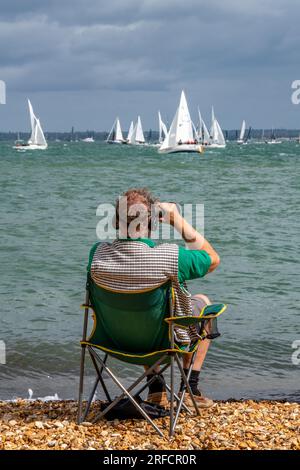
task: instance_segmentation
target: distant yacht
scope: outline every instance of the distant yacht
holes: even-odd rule
[[[131,121],[127,136],[127,140],[126,138],[127,143],[129,143],[131,139],[134,127],[134,125],[133,121]]]
[[[198,108],[198,116],[199,120],[198,127],[198,134],[199,142],[204,146],[208,146],[210,143],[210,135],[206,125],[203,119],[202,118],[201,113],[199,107]]]
[[[114,144],[123,144],[127,143],[123,136],[122,132],[119,118],[117,117],[108,136],[106,140],[107,143]]]
[[[214,109],[212,106],[212,121],[210,133],[210,148],[225,148],[226,144],[224,136],[220,125],[214,114]]]
[[[162,144],[167,135],[168,132],[166,124],[162,120],[160,111],[158,111],[159,129],[159,143]]]
[[[95,142],[94,138],[91,136],[89,137],[87,137],[83,139],[81,139],[82,142],[91,143]]]
[[[179,105],[176,112],[169,130],[161,146],[158,151],[161,153],[198,152],[203,153],[203,146],[199,142],[198,136],[194,125],[191,119],[184,91],[182,89]]]
[[[245,138],[246,130],[246,124],[245,120],[243,120],[239,137],[236,142],[240,145],[247,145],[249,140],[251,136],[252,131],[252,127],[250,126],[247,133],[246,137]]]
[[[31,134],[30,138],[26,144],[18,139],[15,143],[14,148],[18,150],[43,150],[47,149],[48,145],[43,132],[39,119],[35,115],[30,101],[28,98],[28,103],[31,125]]]
[[[282,142],[282,141],[277,139],[275,133],[274,129],[272,129],[271,137],[270,139],[265,141],[266,143],[270,145],[275,144],[281,144]]]
[[[242,122],[239,138],[237,139],[237,143],[240,144],[244,144],[244,140],[246,128],[246,123],[244,119]]]
[[[158,111],[159,132],[159,137],[157,142],[148,145],[150,145],[153,147],[159,148],[162,144],[167,135],[168,132],[167,127],[163,120],[162,119],[160,111]],[[150,140],[149,138],[148,140]]]
[[[127,140],[128,143],[134,145],[143,145],[145,144],[145,140],[143,130],[140,116],[138,116],[137,121],[133,128],[132,132],[130,136]]]
[[[249,126],[248,132],[246,136],[246,138],[244,138],[244,140],[243,145],[247,145],[249,140],[251,137],[252,132],[252,128],[253,127]]]

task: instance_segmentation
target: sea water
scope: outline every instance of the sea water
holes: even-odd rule
[[[299,294],[300,146],[292,141],[273,146],[250,144],[246,146],[228,144],[226,149],[207,151],[203,154],[158,155],[156,148],[109,145],[102,143],[51,143],[46,151],[18,152],[12,149],[12,142],[1,142],[0,147],[0,182],[1,216],[0,275],[1,308],[0,340],[5,343],[6,364],[0,364],[0,400],[28,396],[28,389],[33,389],[33,397],[54,396],[74,399],[77,395],[83,312],[79,307],[84,300],[87,257],[90,247],[96,241],[97,207],[100,203],[114,202],[117,196],[129,187],[146,186],[162,200],[205,205],[205,235],[220,254],[222,264],[215,272],[202,279],[189,282],[192,293],[206,293],[212,301],[228,303],[228,309],[218,321],[222,336],[211,345],[201,376],[201,386],[204,392],[213,398],[269,398],[299,400],[300,366],[292,362],[293,343],[300,339],[299,316]],[[111,361],[112,368],[126,381],[140,372],[139,368]],[[87,383],[92,384],[92,367],[87,367]]]

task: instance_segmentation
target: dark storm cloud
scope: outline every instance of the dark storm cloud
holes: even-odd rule
[[[0,79],[5,80],[11,93],[39,93],[77,92],[83,101],[83,93],[94,92],[102,93],[101,99],[110,96],[111,101],[115,100],[113,93],[131,91],[131,98],[135,92],[135,100],[142,105],[137,93],[143,92],[143,106],[149,109],[153,103],[152,93],[163,93],[167,91],[173,102],[182,86],[198,99],[197,91],[201,90],[204,103],[208,96],[222,109],[224,96],[231,96],[230,107],[237,109],[238,104],[235,97],[242,92],[242,99],[254,107],[254,95],[261,102],[267,89],[269,102],[277,98],[279,90],[287,89],[284,100],[288,101],[289,83],[297,77],[297,68],[300,61],[300,31],[298,26],[300,17],[298,0],[183,0],[9,0],[2,0],[0,18]],[[174,110],[174,103],[168,113]]]
[[[0,40],[1,73],[15,90],[104,89],[165,89],[182,80],[196,80],[200,77],[214,77],[218,74],[225,76],[237,74],[242,76],[250,72],[255,74],[255,69],[277,66],[283,62],[288,65],[290,59],[298,58],[299,35],[297,22],[299,15],[294,1],[280,1],[256,0],[240,2],[235,0],[209,2],[196,0],[179,1],[175,0],[126,0],[116,0],[109,2],[96,0],[48,1],[33,0],[25,1],[3,1],[1,9]]]

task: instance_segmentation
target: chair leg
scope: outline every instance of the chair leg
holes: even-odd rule
[[[170,373],[170,422],[169,437],[171,438],[174,434],[174,427],[175,429],[174,422],[174,373],[174,355],[172,354],[171,356]]]
[[[80,423],[82,419],[83,396],[84,380],[85,354],[86,356],[86,345],[82,343],[81,348],[81,355],[80,370],[79,387],[78,410],[77,418],[77,422]],[[85,309],[83,326],[83,330],[82,341],[86,341],[87,330],[88,322],[89,306],[90,300],[90,296],[88,287],[86,287],[85,305]]]
[[[104,381],[102,377],[103,367],[99,370],[97,363],[94,357],[91,353],[91,352],[90,348],[88,348],[90,355],[92,361],[95,369],[97,373],[99,382],[100,382],[103,390],[107,399],[111,404],[112,400],[106,386]],[[108,355],[106,353],[103,360],[104,365],[106,363]]]
[[[173,424],[173,431],[174,433],[176,427],[180,412],[182,408],[187,409],[190,415],[191,414],[193,413],[188,409],[184,403],[184,398],[186,389],[186,385],[179,400],[177,404],[177,408],[175,418]],[[195,357],[193,355],[192,360],[186,377],[187,379],[187,384],[190,377],[191,372],[193,365]],[[183,373],[184,375],[183,367],[181,371],[180,365],[181,366],[180,360],[177,355],[175,355],[175,359],[180,371],[181,377]],[[188,383],[188,386],[188,387],[190,391],[190,387]],[[198,411],[198,406],[197,409]]]
[[[166,356],[167,355],[164,355],[146,371],[127,389],[127,392],[131,392],[146,376],[148,374],[159,365],[163,361]],[[93,419],[93,423],[94,422],[101,418],[119,402],[126,394],[122,393],[120,396],[115,398],[103,411]],[[103,360],[99,357],[95,351],[91,349],[90,353],[95,355],[95,357],[101,364]]]
[[[200,412],[189,383],[189,379],[191,374],[192,369],[196,354],[194,352],[192,359],[188,372],[187,377],[185,374],[181,363],[179,359],[176,354],[176,361],[178,365],[182,379],[183,379],[185,386],[183,390],[181,398],[181,402],[183,403],[184,398],[186,390],[187,389],[191,397],[195,410],[198,415],[200,415]],[[176,421],[177,421],[181,408],[180,406],[177,411],[177,416]]]
[[[83,397],[84,376],[84,374],[85,356],[86,350],[86,346],[82,345],[81,355],[80,370],[79,388],[78,407],[77,423],[80,424],[82,419],[82,415]]]
[[[78,418],[77,420],[78,424],[86,420],[87,416],[89,412],[92,401],[95,395],[96,390],[99,383],[100,382],[102,386],[107,398],[110,402],[112,401],[103,380],[102,375],[103,368],[99,369],[97,364],[95,360],[91,354],[90,355],[94,366],[97,373],[97,377],[95,381],[91,392],[84,412],[83,411],[83,390],[84,370],[85,350],[84,352],[81,367],[80,375],[79,398]],[[106,353],[103,362],[106,363],[108,355]],[[81,346],[86,349],[85,345]]]
[[[86,408],[83,414],[82,421],[82,422],[86,421],[87,416],[90,410],[90,407],[96,391],[97,387],[99,383],[99,379],[98,376],[94,383],[94,385],[91,392],[87,403]]]
[[[91,351],[95,356],[109,376],[110,376],[117,386],[121,389],[123,393],[118,397],[101,413],[93,420],[93,422],[101,418],[110,410],[122,399],[125,394],[129,399],[138,410],[141,414],[148,422],[158,433],[163,438],[163,434],[161,431],[151,418],[147,414],[134,398],[129,392],[139,384],[145,377],[145,373],[128,388],[128,390],[124,387],[111,370],[104,364],[102,360],[95,351]],[[164,358],[160,358],[151,368],[155,368]]]

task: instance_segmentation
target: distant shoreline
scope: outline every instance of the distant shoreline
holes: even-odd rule
[[[109,131],[101,131],[88,130],[84,131],[78,131],[70,132],[71,131],[62,132],[44,131],[45,135],[48,141],[53,141],[57,140],[73,142],[78,141],[91,136],[97,141],[105,141],[109,135]],[[272,131],[274,131],[277,138],[284,139],[299,139],[300,133],[300,129],[252,129],[251,134],[251,138],[255,140],[261,140],[263,131],[264,133],[263,139],[267,139],[271,137]],[[30,132],[8,131],[6,132],[0,132],[0,141],[14,141],[18,139],[27,140],[30,136]],[[226,140],[236,142],[240,131],[236,129],[230,129],[228,130],[224,129],[223,131],[226,136]],[[159,133],[155,130],[150,129],[150,130],[144,132],[146,140],[154,141],[158,141]]]

